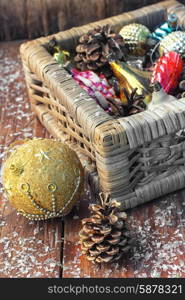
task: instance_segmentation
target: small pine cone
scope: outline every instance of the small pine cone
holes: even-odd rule
[[[86,34],[80,37],[79,44],[76,48],[77,53],[74,59],[78,68],[83,71],[88,69],[94,71],[99,70],[104,67],[108,65],[108,60],[110,56],[116,59],[124,59],[126,50],[123,38],[118,34],[111,32],[111,28],[110,24],[105,26],[99,26],[90,31]]]
[[[97,263],[106,263],[110,262],[117,261],[126,253],[130,250],[132,242],[131,238],[129,236],[129,232],[126,226],[125,221],[127,217],[125,212],[120,211],[120,203],[114,200],[110,201],[109,196],[105,196],[105,199],[100,193],[101,204],[93,204],[89,206],[90,213],[90,217],[82,220],[82,228],[79,234],[80,235],[81,247],[83,253],[86,254],[88,260]]]
[[[128,115],[131,115],[136,114],[142,112],[146,109],[146,105],[143,101],[141,96],[141,99],[135,100],[132,105],[128,110]]]

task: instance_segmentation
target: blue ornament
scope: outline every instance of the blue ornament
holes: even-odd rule
[[[178,18],[177,18],[176,14],[169,14],[167,20],[167,22],[163,23],[160,27],[156,28],[156,29],[149,37],[158,41],[162,40],[164,37],[173,32],[179,30],[178,22]]]

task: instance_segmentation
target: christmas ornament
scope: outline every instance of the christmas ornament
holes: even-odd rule
[[[151,83],[154,84],[155,82],[159,82],[166,93],[171,93],[178,85],[181,74],[183,70],[183,61],[178,53],[174,52],[170,52],[159,58],[155,65],[152,76]]]
[[[185,80],[181,80],[183,81],[180,81],[179,85],[179,89],[183,91],[184,93],[185,89]]]
[[[183,72],[181,76],[181,79],[179,83],[178,87],[175,91],[175,95],[177,98],[178,99],[184,98],[185,96],[185,73],[183,69]]]
[[[79,44],[76,48],[77,55],[74,57],[78,69],[83,71],[88,69],[93,71],[98,70],[109,64],[108,63],[109,56],[113,56],[117,59],[124,59],[125,46],[123,38],[118,34],[112,33],[110,24],[105,26],[99,26],[91,30],[86,34],[80,37]]]
[[[108,98],[113,98],[115,97],[115,93],[113,89],[109,84],[107,80],[103,74],[99,76],[92,71],[86,71],[80,72],[76,69],[72,69],[71,72],[73,76],[73,77],[79,84],[82,88],[86,90],[88,94],[92,97],[99,103],[102,108],[109,111],[110,110],[110,106],[108,102],[107,101]]]
[[[62,66],[66,66],[64,65],[68,62],[70,55],[68,51],[62,50],[58,48],[57,51],[58,49],[58,51],[54,53],[54,57],[57,62]]]
[[[185,80],[183,79],[182,79],[179,84],[176,95],[175,96],[179,99],[184,98],[185,96]]]
[[[146,52],[148,48],[147,45],[147,39],[150,33],[150,30],[145,26],[141,24],[134,23],[125,26],[121,29],[120,34],[123,38],[125,42],[125,45],[128,49],[131,54],[136,55],[141,55],[141,56],[145,55]]]
[[[168,35],[160,42],[159,49],[160,56],[161,56],[166,53],[172,51],[179,53],[181,55],[183,55],[185,52],[185,32],[181,31],[176,31],[174,32],[173,32]]]
[[[153,87],[154,90],[152,95],[152,99],[151,101],[148,105],[148,109],[153,110],[154,110],[155,106],[160,104],[172,102],[172,101],[177,100],[177,98],[171,95],[168,95],[163,89],[160,84],[161,83],[155,83]]]
[[[31,140],[26,140],[12,146],[11,151],[3,167],[3,181],[5,190],[10,201],[20,214],[32,220],[42,220],[66,215],[71,210],[77,199],[79,199],[83,186],[83,170],[80,162],[76,154],[65,145],[60,142],[49,139],[35,139]]]
[[[143,70],[146,63],[146,55],[144,56],[137,56],[129,55],[127,58],[126,62],[131,68],[135,68],[137,70]]]
[[[56,39],[57,38],[53,38],[49,41],[48,48],[49,52],[52,54],[55,59],[61,66],[65,66],[67,62],[68,62],[70,57],[70,53],[69,52],[62,49],[61,48],[61,47],[58,43]]]
[[[124,92],[125,88],[130,95],[134,89],[137,88],[137,94],[139,95],[143,95],[143,93],[146,97],[150,96],[149,81],[150,83],[149,76],[149,72],[140,71],[132,68],[128,65],[124,63],[119,64],[113,61],[114,62],[110,62],[110,65],[116,78],[118,79],[120,86],[120,99],[121,99],[123,103],[127,104],[127,98]]]
[[[164,37],[173,32],[178,30],[179,29],[178,24],[178,19],[176,15],[177,14],[169,14],[167,17],[167,22],[163,23],[160,27],[157,27],[153,33],[148,36],[158,41],[162,40]]]
[[[110,262],[117,261],[126,253],[130,250],[133,239],[131,239],[125,221],[127,217],[126,213],[120,210],[120,203],[113,200],[111,202],[109,196],[104,196],[101,193],[100,196],[101,204],[93,204],[89,207],[90,213],[90,217],[82,220],[82,224],[83,226],[80,232],[80,236],[81,246],[83,253],[86,254],[88,260],[97,263],[106,263]]]

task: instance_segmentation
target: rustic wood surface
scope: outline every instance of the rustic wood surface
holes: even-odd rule
[[[140,7],[158,2],[158,0],[84,0],[67,0],[63,1],[59,0],[11,0],[11,4],[6,0],[0,0],[0,40],[8,40],[28,38],[34,38],[42,35],[46,35],[67,29],[73,26],[77,26],[119,14],[125,11],[136,9]],[[185,0],[179,1],[185,3]]]
[[[0,195],[0,277],[52,277],[56,278],[61,277],[150,277],[185,277],[185,214],[184,210],[185,204],[185,191],[181,191],[128,211],[128,222],[132,235],[135,239],[135,246],[129,255],[120,262],[106,266],[96,266],[88,262],[85,257],[81,254],[78,234],[81,224],[81,218],[86,217],[88,213],[88,203],[95,201],[88,187],[86,186],[83,198],[68,216],[64,220],[58,219],[42,222],[29,221],[22,216],[18,216],[16,212],[11,206],[3,193],[1,184]],[[21,42],[11,42],[7,43],[0,43],[0,140],[0,157],[2,161],[6,149],[13,141],[30,137],[48,137],[47,132],[31,112],[27,97],[24,78],[19,55],[19,47]]]

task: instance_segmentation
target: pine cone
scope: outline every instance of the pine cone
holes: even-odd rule
[[[130,93],[124,88],[122,92],[124,93],[127,100],[127,102],[126,104],[122,102],[119,98],[115,98],[113,99],[111,98],[107,99],[111,107],[113,113],[116,117],[120,117],[127,116],[142,112],[146,109],[146,105],[144,101],[144,95],[138,95],[137,92],[137,88],[133,89],[131,93]]]
[[[127,216],[125,212],[121,212],[119,208],[121,204],[114,200],[110,201],[109,196],[105,196],[105,200],[102,194],[100,194],[101,204],[93,204],[89,206],[90,212],[91,213],[90,217],[82,220],[82,224],[83,226],[80,232],[80,236],[82,252],[87,255],[88,260],[96,263],[111,262],[119,260],[124,254],[130,250],[131,246],[131,241],[128,230],[125,223]]]
[[[108,65],[108,59],[111,55],[115,59],[124,59],[125,55],[125,50],[124,41],[121,35],[111,32],[111,28],[110,24],[105,26],[99,26],[90,31],[86,34],[80,37],[79,44],[76,48],[77,55],[74,58],[78,68],[83,71],[88,69],[93,71],[98,70],[107,65]]]

